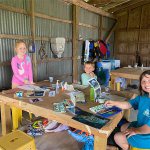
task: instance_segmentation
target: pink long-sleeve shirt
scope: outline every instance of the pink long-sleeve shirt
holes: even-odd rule
[[[14,56],[12,59],[11,64],[13,72],[12,82],[13,84],[24,85],[24,80],[29,80],[30,83],[33,82],[32,66],[31,60],[29,56],[25,55],[23,59],[18,58],[18,56]]]

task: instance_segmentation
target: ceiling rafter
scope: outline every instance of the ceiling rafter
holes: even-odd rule
[[[101,15],[104,16],[115,19],[115,16],[114,18],[113,14],[107,12],[99,8],[94,7],[94,6],[87,3],[83,0],[62,0],[67,3],[71,3],[78,6],[88,10],[90,11]]]
[[[137,3],[142,2],[144,3],[148,0],[81,0],[83,1],[98,8],[100,8],[105,11],[112,13],[113,13],[122,9],[129,7],[129,6],[139,4]]]
[[[121,5],[127,4],[125,3],[132,1],[130,0],[123,0],[117,3],[114,2],[109,4],[110,5],[107,5],[102,9],[106,11],[110,9],[115,7],[119,7]]]
[[[108,12],[112,12],[116,13],[119,12],[119,11],[130,7],[131,9],[142,5],[146,4],[150,2],[149,0],[133,0],[123,5],[120,5],[120,7],[115,7],[108,10]]]

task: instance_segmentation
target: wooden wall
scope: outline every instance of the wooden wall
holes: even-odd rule
[[[150,2],[143,4],[136,6],[137,5],[131,6],[115,14],[117,18],[117,27],[115,33],[115,50],[114,48],[115,53],[115,57],[121,60],[121,66],[125,66],[132,65],[132,67],[135,63],[135,59],[136,51],[139,51],[141,58],[142,64],[145,66],[150,66]]]

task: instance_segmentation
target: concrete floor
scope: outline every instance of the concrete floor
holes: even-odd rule
[[[35,138],[35,141],[37,150],[81,150],[82,148],[82,143],[79,143],[70,136],[67,132],[68,131],[61,131],[63,132],[51,133],[47,133],[41,136]]]

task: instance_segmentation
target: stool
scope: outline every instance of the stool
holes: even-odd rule
[[[150,150],[148,149],[144,149],[132,147],[131,146],[130,150]]]
[[[12,116],[13,130],[14,130],[18,129],[19,123],[22,123],[22,109],[16,108],[17,107],[12,107]],[[32,113],[29,113],[30,122],[32,119]]]
[[[23,132],[18,130],[14,131],[4,136],[0,137],[0,150],[36,150],[34,139],[30,136]]]
[[[22,121],[22,110],[18,108],[14,107],[12,107],[12,116],[13,130],[14,130],[18,129],[19,123],[23,122]]]

